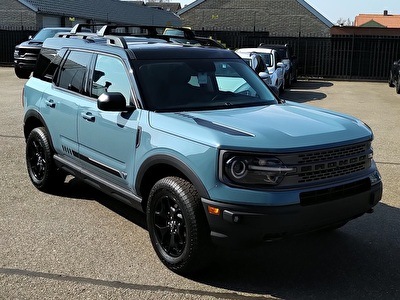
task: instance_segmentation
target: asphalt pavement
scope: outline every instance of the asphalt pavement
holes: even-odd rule
[[[257,248],[241,250],[225,249],[216,251],[210,259],[212,263],[205,271],[189,278],[177,275],[163,266],[152,249],[146,228],[144,215],[114,200],[71,177],[57,194],[45,194],[35,189],[29,180],[25,164],[25,144],[22,131],[23,109],[21,99],[24,80],[18,79],[11,68],[0,68],[0,295],[0,299],[243,299],[400,299],[400,96],[384,82],[365,82],[301,80],[283,94],[283,98],[309,105],[327,108],[356,116],[368,124],[375,132],[374,156],[383,179],[384,193],[381,203],[377,205],[374,212],[352,221],[336,232],[318,233],[267,244]]]

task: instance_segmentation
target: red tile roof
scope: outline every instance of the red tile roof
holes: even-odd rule
[[[362,26],[367,23],[373,21],[380,24],[385,27],[390,28],[400,28],[400,15],[393,15],[385,13],[383,14],[359,14],[355,19],[355,26]]]

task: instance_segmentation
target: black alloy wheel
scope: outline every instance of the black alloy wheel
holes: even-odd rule
[[[147,207],[147,221],[149,233],[153,247],[161,261],[169,268],[175,272],[180,273],[190,273],[203,267],[202,261],[207,252],[209,234],[207,224],[199,196],[193,185],[184,179],[176,177],[167,177],[158,181],[151,190]]]
[[[48,191],[52,190],[65,180],[65,174],[61,171],[57,170],[53,160],[53,152],[50,145],[46,130],[42,127],[38,127],[31,131],[26,142],[26,159],[27,169],[31,180],[35,187],[43,191]]]

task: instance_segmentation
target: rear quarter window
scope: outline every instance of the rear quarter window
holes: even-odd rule
[[[40,53],[36,66],[33,73],[33,76],[40,79],[48,82],[52,82],[56,71],[62,59],[62,54],[53,49],[43,48]]]

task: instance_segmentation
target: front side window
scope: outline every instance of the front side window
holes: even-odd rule
[[[75,51],[71,51],[68,56],[63,65],[60,71],[58,86],[65,89],[76,92],[80,93],[84,93],[86,84],[87,77],[88,67],[90,63],[92,54],[88,52]]]
[[[102,94],[106,92],[118,92],[122,94],[125,98],[127,102],[127,105],[129,105],[132,98],[131,95],[131,88],[130,81],[123,63],[119,58],[99,54],[97,57],[92,81],[91,94],[92,97],[97,98]]]
[[[208,59],[194,60],[184,60],[146,61],[137,61],[133,62],[138,78],[143,100],[147,109],[157,111],[207,110],[272,104],[277,102],[274,96],[253,70],[241,59],[219,60]]]

